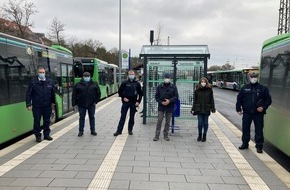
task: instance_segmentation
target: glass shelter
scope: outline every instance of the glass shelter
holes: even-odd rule
[[[158,105],[155,99],[155,94],[157,86],[163,82],[163,75],[167,73],[171,74],[173,83],[177,86],[179,94],[180,106],[180,114],[177,116],[181,119],[188,119],[193,117],[190,113],[192,104],[194,89],[199,80],[202,76],[206,76],[207,70],[207,63],[210,56],[207,45],[159,45],[155,46],[147,45],[143,45],[141,52],[139,56],[144,60],[143,88],[144,92],[143,107],[143,125],[148,121],[156,121],[157,117],[157,109]]]

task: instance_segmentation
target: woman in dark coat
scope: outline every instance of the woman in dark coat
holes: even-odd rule
[[[197,141],[200,141],[205,142],[206,140],[206,136],[208,129],[208,119],[211,112],[215,114],[215,106],[213,94],[212,86],[205,77],[202,77],[199,82],[194,93],[194,100],[192,108],[192,113],[197,114],[198,120],[198,136]]]

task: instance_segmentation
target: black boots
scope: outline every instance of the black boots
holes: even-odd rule
[[[201,132],[198,136],[197,141],[201,141],[201,134],[202,136]]]
[[[204,142],[206,141],[206,134],[204,133],[201,141]]]
[[[200,141],[205,142],[206,140],[206,134],[203,134],[203,137],[202,134],[199,134],[197,140],[198,141]]]

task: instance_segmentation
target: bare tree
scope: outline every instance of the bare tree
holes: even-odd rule
[[[33,25],[34,23],[30,21],[31,16],[37,13],[36,7],[34,3],[20,0],[9,0],[8,3],[5,3],[2,8],[4,17],[10,20],[11,21],[15,22],[18,28],[18,32],[17,32],[19,37],[25,38],[29,29],[29,27],[33,27]]]
[[[65,31],[64,27],[65,25],[56,17],[55,17],[52,22],[49,28],[49,30],[48,37],[55,43],[60,45],[64,45],[65,43],[65,41],[63,33]]]
[[[158,22],[156,34],[156,36],[155,43],[156,41],[155,45],[162,45],[163,31],[164,33],[163,29],[164,29],[162,24],[159,22]]]

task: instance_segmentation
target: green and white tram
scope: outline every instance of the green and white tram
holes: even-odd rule
[[[75,72],[75,83],[80,81],[82,77],[82,73],[84,72],[88,72],[91,74],[91,78],[96,82],[98,83],[101,91],[101,99],[103,99],[113,94],[117,93],[118,82],[117,81],[117,76],[118,66],[112,64],[108,64],[108,63],[102,60],[96,58],[76,57],[74,58],[75,66],[74,70]]]
[[[44,67],[46,71],[47,76],[51,77],[57,87],[56,94],[56,102],[51,119],[52,123],[66,114],[72,111],[71,100],[70,101],[73,85],[73,57],[71,52],[65,48],[58,46],[49,47],[41,44],[36,43],[15,37],[6,34],[0,33],[0,145],[27,132],[32,131],[33,125],[33,120],[32,113],[26,110],[25,97],[27,87],[32,77],[36,76],[38,67]]]
[[[289,99],[290,95],[290,34],[289,33],[281,35],[266,40],[263,44],[261,55],[260,72],[260,82],[265,85],[269,88],[272,99],[272,105],[268,108],[267,113],[265,118],[264,135],[267,140],[287,155],[290,156],[290,103]]]

